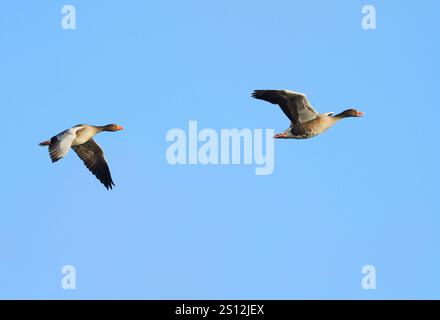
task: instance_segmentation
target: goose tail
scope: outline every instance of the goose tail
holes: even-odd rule
[[[44,142],[39,143],[39,145],[45,147],[43,146],[48,146],[52,143],[51,142],[50,140],[45,140],[47,141],[42,141]]]

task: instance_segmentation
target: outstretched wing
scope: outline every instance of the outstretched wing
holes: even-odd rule
[[[84,163],[87,168],[94,174],[107,189],[111,188],[115,185],[112,179],[109,167],[104,156],[104,153],[101,147],[91,138],[89,141],[83,144],[76,146],[72,147],[77,154]]]
[[[76,131],[79,129],[73,128],[66,130],[55,136],[51,138],[49,146],[49,155],[53,163],[65,157],[69,151],[71,147],[73,141],[76,137]]]
[[[288,90],[255,90],[252,95],[254,98],[264,100],[274,104],[278,104],[281,108],[284,113],[290,120],[294,124],[303,123],[315,119],[319,115],[314,109],[309,102],[307,98],[304,94],[295,92]]]

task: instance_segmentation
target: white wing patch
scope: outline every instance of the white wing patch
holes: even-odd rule
[[[305,94],[298,92],[297,92],[290,90],[283,90],[285,94],[290,95],[297,95],[305,97]]]
[[[76,127],[64,131],[61,133],[51,138],[51,143],[49,147],[49,152],[52,162],[55,162],[65,157],[68,153],[71,147],[72,143],[76,137],[76,132],[83,127]]]

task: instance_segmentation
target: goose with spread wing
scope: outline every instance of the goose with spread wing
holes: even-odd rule
[[[74,150],[85,165],[107,189],[111,189],[115,185],[112,179],[109,167],[106,160],[102,148],[92,139],[96,134],[105,131],[113,132],[123,130],[124,128],[115,124],[111,124],[103,126],[97,126],[82,124],[80,124],[64,131],[46,141],[40,143],[39,146],[48,146],[49,150],[49,154],[53,163],[65,157],[71,148]]]
[[[275,135],[274,138],[281,139],[307,139],[319,135],[331,127],[340,120],[349,117],[362,117],[364,113],[354,109],[348,109],[338,114],[333,116],[333,112],[320,114],[313,108],[304,94],[288,90],[255,90],[251,96],[257,99],[264,100],[273,104],[278,104],[286,116],[290,119],[291,123],[290,127],[283,132]]]

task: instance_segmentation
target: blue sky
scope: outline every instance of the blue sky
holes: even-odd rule
[[[3,146],[0,215],[0,298],[236,299],[348,298],[352,299],[439,298],[440,275],[438,177],[438,84],[440,47],[437,41],[439,2],[363,1],[130,1],[5,1],[0,4],[1,68],[0,74]],[[187,129],[189,120],[197,120],[200,128],[272,128],[279,133],[290,124],[278,107],[250,98],[251,90],[285,88],[306,93],[318,112],[339,111],[352,106],[365,112],[365,118],[345,120],[321,136],[305,141],[275,140],[275,169],[271,176],[256,176],[252,167],[243,165],[215,166],[170,166],[165,159],[167,131],[173,128]],[[97,182],[73,152],[54,166],[39,142],[78,123],[103,124],[115,122],[127,128],[122,133],[103,133],[95,139],[104,149],[117,187],[110,193]],[[77,9],[77,29],[68,31],[61,29],[61,8],[68,3]],[[377,11],[377,30],[367,31],[361,28],[362,6],[373,3]],[[77,273],[77,290],[65,290],[60,286],[63,265],[74,265]],[[376,266],[377,290],[363,290],[361,268],[368,264]]]

